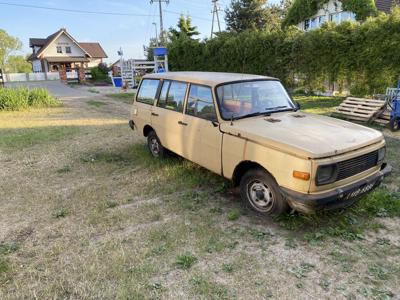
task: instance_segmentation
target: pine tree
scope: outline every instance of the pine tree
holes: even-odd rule
[[[181,36],[183,36],[191,38],[195,36],[201,34],[197,31],[197,27],[192,25],[192,21],[190,17],[191,16],[187,16],[181,15],[178,21],[177,28],[179,29],[172,28],[170,29],[170,33],[173,39],[174,38],[178,38]]]
[[[268,13],[266,9],[266,0],[231,0],[230,6],[225,10],[226,15],[225,19],[227,26],[227,30],[235,32],[241,32],[247,30],[263,30],[267,28],[269,22]]]

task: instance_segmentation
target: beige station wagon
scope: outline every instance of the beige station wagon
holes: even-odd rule
[[[264,215],[278,215],[291,208],[306,213],[350,205],[362,195],[374,189],[391,171],[391,167],[385,163],[385,140],[380,132],[360,125],[328,117],[300,112],[298,104],[293,101],[279,80],[271,77],[241,74],[201,72],[169,72],[167,73],[146,75],[141,81],[131,113],[130,128],[136,129],[148,139],[148,147],[154,157],[163,157],[168,150],[202,166],[207,169],[233,181],[235,186],[240,186],[241,198],[246,206]]]

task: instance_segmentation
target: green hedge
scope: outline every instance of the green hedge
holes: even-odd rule
[[[28,89],[26,88],[0,88],[0,110],[21,110],[26,109],[30,107],[51,107],[58,106],[61,104],[59,101],[49,94],[48,90],[41,88]]]
[[[321,28],[304,33],[293,26],[284,31],[263,32],[223,33],[214,39],[201,41],[181,38],[169,44],[169,58],[171,70],[193,70],[235,72],[269,75],[280,78],[284,83],[292,87],[299,86],[305,87],[309,90],[320,90],[324,88],[327,82],[335,82],[348,87],[354,95],[363,95],[384,92],[387,86],[393,86],[400,71],[400,10],[396,9],[390,16],[382,14],[375,18],[370,18],[361,24],[353,22],[345,22],[338,25],[327,23]]]

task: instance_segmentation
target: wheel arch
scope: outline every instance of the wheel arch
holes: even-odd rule
[[[151,131],[156,131],[149,125],[145,125],[143,129],[143,134],[146,138],[148,136]]]
[[[232,178],[233,184],[235,187],[240,185],[240,183],[241,179],[246,172],[252,169],[253,169],[257,168],[262,169],[269,174],[275,179],[270,172],[261,165],[260,164],[253,161],[246,160],[241,162],[235,167]]]

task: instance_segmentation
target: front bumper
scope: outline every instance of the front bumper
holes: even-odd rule
[[[383,163],[380,171],[366,178],[344,187],[339,188],[325,193],[311,194],[306,194],[297,192],[281,187],[282,193],[289,203],[295,210],[306,213],[312,213],[319,210],[340,208],[348,206],[352,204],[363,195],[371,191],[380,185],[384,177],[388,176],[392,172],[392,168],[389,164]]]

